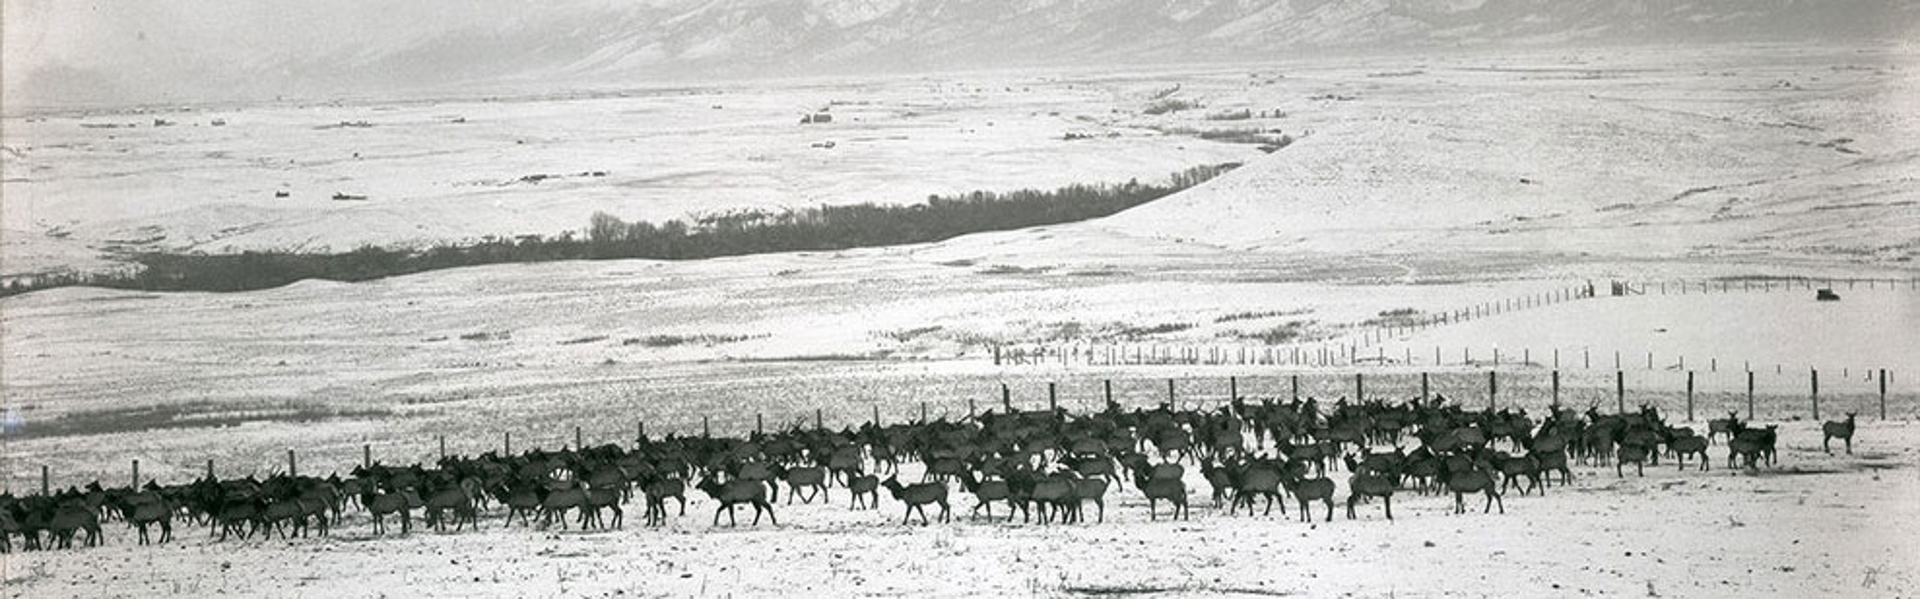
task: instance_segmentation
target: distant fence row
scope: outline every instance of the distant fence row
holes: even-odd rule
[[[1545,292],[1505,298],[1441,312],[1396,314],[1385,313],[1345,334],[1309,340],[1281,339],[1242,339],[1221,343],[1160,343],[1111,341],[1019,343],[991,345],[989,355],[994,365],[1068,365],[1109,366],[1142,365],[1261,365],[1299,367],[1345,367],[1392,364],[1446,366],[1450,356],[1459,356],[1456,366],[1500,366],[1503,356],[1497,347],[1475,354],[1473,348],[1459,347],[1457,352],[1445,352],[1435,346],[1431,362],[1423,361],[1427,354],[1406,346],[1391,355],[1382,343],[1433,328],[1584,299],[1610,296],[1763,293],[1821,289],[1920,290],[1920,279],[1876,279],[1756,278],[1648,281],[1610,281],[1604,294],[1591,282]],[[1534,364],[1531,350],[1523,349],[1517,357],[1511,350],[1503,357],[1510,363]],[[1611,352],[1613,369],[1626,368],[1631,357]],[[1580,356],[1583,369],[1593,367],[1594,357],[1589,349]],[[1556,348],[1552,356],[1552,367],[1561,368],[1561,354]],[[1648,369],[1656,367],[1653,351],[1645,354]],[[1685,370],[1685,356],[1668,356]],[[1215,324],[1232,321],[1231,315],[1217,318]],[[1717,358],[1709,358],[1715,371],[1719,368]]]

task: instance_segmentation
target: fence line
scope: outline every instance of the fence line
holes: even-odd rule
[[[1589,283],[1425,314],[1381,315],[1377,320],[1397,320],[1386,324],[1362,324],[1359,331],[1309,342],[1259,343],[1170,343],[1084,342],[1027,344],[993,344],[988,347],[993,365],[1075,365],[1098,366],[1149,365],[1250,365],[1344,367],[1370,363],[1389,363],[1396,357],[1411,365],[1415,358],[1411,347],[1405,347],[1399,356],[1388,356],[1386,342],[1440,326],[1463,323],[1520,310],[1550,306],[1576,300],[1639,295],[1681,295],[1689,293],[1759,293],[1836,288],[1901,289],[1902,279],[1792,278],[1778,277],[1653,281],[1610,281],[1608,296],[1597,295],[1596,286]],[[1920,289],[1920,278],[1904,280],[1909,290]],[[1710,358],[1711,368],[1717,371],[1717,359]],[[1648,354],[1648,367],[1653,368],[1653,355]],[[1434,365],[1444,364],[1437,353]],[[1683,356],[1678,368],[1685,369]],[[1371,356],[1361,352],[1372,348]],[[1582,359],[1590,365],[1590,355]],[[1214,324],[1228,321],[1216,318]]]
[[[1652,405],[1681,423],[1700,425],[1698,410],[1736,410],[1744,398],[1747,419],[1821,417],[1821,406],[1844,405],[1866,415],[1876,402],[1880,420],[1889,419],[1891,369],[1874,369],[1867,388],[1820,387],[1818,370],[1808,369],[1803,392],[1791,391],[1791,381],[1771,380],[1765,394],[1756,393],[1756,372],[1744,371],[1744,388],[1724,377],[1704,387],[1698,371],[1686,371],[1683,388],[1670,387],[1668,382],[1632,376],[1629,370],[1610,371],[1611,386],[1596,380],[1565,387],[1561,370],[1541,372],[1490,369],[1444,372],[1297,372],[1271,375],[1171,378],[1084,379],[1074,386],[1051,381],[1019,387],[1003,380],[985,393],[999,412],[1066,409],[1075,413],[1095,412],[1112,403],[1130,408],[1165,404],[1184,409],[1228,409],[1236,399],[1252,402],[1315,399],[1325,412],[1340,401],[1373,399],[1390,402],[1444,399],[1470,409],[1536,409],[1546,406],[1597,409],[1609,402],[1617,413]],[[581,424],[503,429],[493,442],[468,443],[469,454],[497,450],[508,456],[534,448],[557,449],[632,442],[649,434],[647,421],[637,418],[626,432],[609,432],[604,425],[591,432]],[[361,443],[359,459],[345,469],[316,460],[314,454],[338,456],[336,452],[285,450],[284,472],[342,472],[384,460],[375,446],[400,450],[394,464],[450,456],[446,434],[431,434],[409,444],[403,437]],[[884,414],[879,400],[870,403],[871,418],[857,422],[866,413],[836,414],[819,407],[772,413],[775,429],[852,427],[868,421],[882,425],[935,419],[927,401],[892,405]],[[205,460],[206,476],[245,476],[258,474],[258,469],[221,470],[214,459]],[[768,431],[768,412],[755,412],[752,429],[716,431],[724,436]],[[1920,414],[1920,398],[1908,392],[1900,414],[1908,420]],[[40,486],[43,491],[54,491],[52,467],[42,464]],[[698,431],[670,431],[675,434],[714,436],[711,420],[704,418]],[[130,481],[140,485],[141,458],[132,458]],[[973,397],[967,397],[965,419],[980,415]],[[1762,412],[1756,396],[1768,399]]]

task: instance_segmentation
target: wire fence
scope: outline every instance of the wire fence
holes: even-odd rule
[[[9,475],[9,490],[32,492],[81,485],[95,479],[108,486],[152,480],[172,484],[207,475],[229,478],[288,472],[324,476],[374,462],[393,464],[433,463],[441,457],[575,448],[615,443],[630,447],[639,436],[690,435],[741,436],[754,432],[812,428],[843,429],[871,422],[883,424],[966,418],[988,411],[1063,409],[1078,415],[1098,411],[1110,403],[1129,409],[1167,405],[1186,410],[1221,410],[1237,398],[1249,402],[1316,399],[1325,411],[1340,400],[1402,402],[1413,398],[1441,399],[1468,409],[1514,409],[1542,415],[1551,405],[1609,413],[1654,407],[1674,423],[1699,427],[1707,420],[1732,414],[1749,421],[1836,420],[1851,412],[1866,420],[1912,420],[1920,416],[1920,388],[1899,384],[1891,370],[1877,369],[1864,373],[1725,371],[1629,371],[1458,368],[1416,372],[1383,372],[1365,369],[1199,377],[1185,376],[1151,377],[1119,370],[1106,377],[1077,376],[1056,380],[1035,376],[970,379],[965,387],[932,388],[911,400],[820,396],[816,402],[766,403],[755,409],[715,411],[692,420],[679,418],[650,422],[642,417],[618,418],[614,409],[569,422],[552,419],[497,427],[493,434],[453,434],[422,431],[384,433],[358,442],[336,440],[273,451],[235,450],[197,459],[130,460],[123,465],[66,462],[67,473],[43,463],[34,474]]]

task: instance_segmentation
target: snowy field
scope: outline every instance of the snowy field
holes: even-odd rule
[[[4,595],[474,596],[517,582],[551,596],[982,595],[1358,595],[1911,596],[1920,586],[1920,353],[1913,173],[1920,154],[1914,63],[1873,50],[1714,47],[1698,51],[1567,51],[1513,58],[1442,56],[1118,75],[1024,75],[657,93],[578,99],[227,107],[140,114],[54,114],[6,121],[4,275],[104,265],[110,246],[212,251],[440,241],[582,228],[593,210],[655,220],[721,209],[923,199],[927,194],[1157,177],[1196,164],[1236,160],[1248,165],[1202,187],[1106,219],[899,247],[672,262],[634,260],[484,266],[352,284],[311,281],[259,292],[159,294],[68,288],[0,299],[0,378],[7,425],[0,480],[13,493],[35,488],[43,465],[59,486],[126,479],[130,459],[164,482],[194,478],[212,458],[223,476],[273,473],[295,449],[304,474],[350,469],[366,447],[383,462],[429,460],[443,435],[451,453],[534,447],[629,440],[642,422],[650,434],[735,433],[822,419],[830,426],[965,414],[997,403],[1003,382],[1027,408],[1042,405],[1050,381],[1071,410],[1094,407],[1104,378],[1128,406],[1159,403],[1170,378],[1183,405],[1221,403],[1234,376],[1242,396],[1285,397],[1296,374],[1307,396],[1341,398],[1364,373],[1369,397],[1413,397],[1421,371],[1458,402],[1543,408],[1557,350],[1567,405],[1613,409],[1616,351],[1632,407],[1648,403],[1683,421],[1686,372],[1696,372],[1699,422],[1745,406],[1745,368],[1755,370],[1755,421],[1782,424],[1781,466],[1754,474],[1725,470],[1678,473],[1666,461],[1642,478],[1577,467],[1575,486],[1507,500],[1507,514],[1447,515],[1448,500],[1405,494],[1388,523],[1373,504],[1329,524],[1221,513],[1197,491],[1193,522],[1149,522],[1137,490],[1115,491],[1104,524],[1046,527],[973,522],[903,528],[890,498],[877,512],[849,512],[841,488],[829,506],[782,507],[780,527],[711,529],[713,503],[700,497],[666,527],[596,533],[503,530],[492,513],[483,532],[374,539],[361,519],[327,539],[211,542],[196,528],[168,547],[142,548],[115,522],[102,549],[0,556]],[[1305,351],[1351,346],[1390,363],[1369,367],[993,365],[990,346],[1246,347],[1279,328]],[[1817,303],[1806,288],[1588,298],[1371,339],[1369,321],[1399,310],[1427,316],[1594,283],[1763,280],[1752,277],[1874,278],[1902,283],[1839,288],[1843,302]],[[1820,369],[1822,420],[1861,413],[1853,456],[1820,453],[1808,369]],[[1275,153],[1153,129],[1275,127],[1297,138]],[[1141,109],[1172,86],[1206,108],[1149,116]],[[1878,418],[1877,370],[1892,370],[1887,421]],[[1285,116],[1211,122],[1204,115],[1243,108]],[[801,126],[799,115],[831,104],[834,124]],[[1503,376],[1497,398],[1485,396],[1486,370]],[[531,182],[523,175],[600,172]]]
[[[1228,515],[1197,492],[1190,522],[1148,521],[1144,499],[1133,489],[1109,493],[1105,523],[1067,526],[990,522],[970,517],[971,497],[954,495],[955,523],[901,526],[899,504],[885,499],[878,511],[852,511],[844,489],[831,489],[828,504],[779,506],[780,526],[710,528],[713,504],[702,498],[660,530],[636,526],[605,532],[543,531],[501,525],[501,513],[486,514],[482,531],[374,538],[364,516],[348,519],[332,537],[214,542],[192,527],[167,546],[138,547],[126,530],[112,530],[104,547],[75,552],[13,554],[0,561],[13,596],[151,596],[155,594],[285,596],[476,596],[518,588],[533,596],[765,596],[769,595],[956,596],[1088,596],[1143,593],[1176,596],[1588,596],[1688,596],[1899,597],[1920,586],[1920,541],[1913,524],[1920,518],[1920,431],[1908,422],[1862,424],[1853,456],[1822,454],[1810,424],[1784,427],[1780,468],[1753,474],[1727,470],[1677,472],[1669,463],[1618,479],[1609,468],[1577,467],[1572,487],[1552,487],[1543,495],[1504,497],[1504,513],[1451,515],[1451,498],[1398,494],[1394,521],[1385,520],[1378,504],[1360,506],[1353,521],[1338,506],[1330,524],[1317,504],[1312,525],[1281,515]],[[1205,489],[1205,483],[1190,473],[1189,487]]]
[[[66,112],[11,116],[4,121],[4,275],[109,267],[115,251],[348,250],[363,244],[410,245],[584,230],[593,211],[654,221],[749,208],[773,209],[859,202],[910,203],[938,194],[1158,178],[1194,165],[1238,161],[1250,166],[1197,192],[1132,211],[1097,230],[1185,245],[1294,252],[1387,253],[1502,251],[1585,255],[1885,263],[1911,260],[1920,233],[1912,175],[1920,158],[1920,73],[1910,46],[1811,47],[1787,45],[1624,48],[1297,60],[1226,67],[997,73],[638,90],[589,96],[151,107],[135,112]],[[1291,138],[1292,145],[1268,155],[1252,144],[1201,140],[1203,134],[1219,139]],[[832,123],[801,125],[801,116],[825,110]]]

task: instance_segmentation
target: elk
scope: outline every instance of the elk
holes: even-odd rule
[[[98,520],[98,512],[83,500],[78,501],[70,499],[62,501],[53,510],[52,515],[48,522],[48,531],[58,539],[58,549],[70,549],[74,535],[78,532],[85,532],[83,544],[86,548],[97,546],[101,543],[101,531]]]
[[[1302,522],[1311,522],[1310,502],[1316,500],[1323,502],[1326,508],[1326,521],[1330,523],[1333,512],[1333,497],[1335,489],[1333,481],[1323,477],[1303,478],[1306,471],[1310,466],[1304,462],[1290,462],[1281,482],[1297,501]]]
[[[830,475],[828,483],[836,481],[849,485],[852,477],[860,474],[862,469],[862,457],[860,448],[852,445],[835,448],[830,454],[827,465]]]
[[[1387,518],[1392,521],[1391,508],[1391,499],[1398,486],[1398,474],[1391,472],[1377,472],[1362,468],[1350,455],[1342,458],[1349,472],[1353,473],[1349,479],[1350,494],[1347,503],[1347,511],[1350,520],[1356,518],[1355,505],[1364,497],[1379,497],[1383,499]]]
[[[641,482],[641,488],[647,504],[647,526],[663,525],[667,515],[664,501],[669,498],[677,499],[680,507],[680,515],[684,516],[686,503],[684,481],[677,478],[651,477]]]
[[[894,498],[905,503],[906,508],[902,524],[908,524],[912,515],[916,512],[920,514],[924,525],[929,525],[930,521],[924,510],[926,504],[937,504],[941,507],[940,515],[943,522],[950,521],[950,507],[947,501],[947,488],[944,482],[924,482],[906,486],[899,482],[897,475],[885,479],[881,484],[888,489]]]
[[[566,514],[568,510],[578,510],[583,529],[587,518],[587,509],[588,498],[586,492],[574,480],[550,481],[545,485],[537,487],[540,498],[540,510],[544,527],[549,527],[557,515],[564,531],[567,527]]]
[[[1748,470],[1756,470],[1765,450],[1764,444],[1753,438],[1736,436],[1729,443],[1729,468],[1736,467],[1736,458],[1744,458]]]
[[[865,509],[878,509],[878,497],[879,479],[876,475],[866,474],[850,474],[846,480],[846,485],[852,495],[853,509],[861,509],[864,504]]]
[[[800,496],[803,488],[810,492],[801,498],[803,504],[809,504],[814,497],[823,498],[823,503],[827,503],[826,496],[826,483],[828,479],[828,471],[820,467],[802,467],[789,469],[782,465],[776,464],[773,469],[776,476],[787,483],[789,487],[789,498],[787,503],[790,505],[795,497]]]
[[[157,524],[161,533],[159,542],[164,543],[172,539],[172,519],[173,509],[166,499],[153,490],[125,497],[118,502],[117,508],[128,525],[137,528],[140,546],[151,543],[147,527]],[[0,512],[0,517],[7,517],[5,512]],[[0,535],[13,531],[0,531]]]
[[[1084,502],[1090,500],[1095,504],[1098,510],[1098,523],[1104,523],[1104,494],[1109,486],[1105,478],[1091,477],[1093,478],[1078,478],[1073,481],[1073,499],[1070,512],[1075,522],[1085,522],[1080,512]]]
[[[1387,519],[1392,520],[1391,507],[1391,501],[1396,485],[1392,478],[1383,474],[1367,473],[1356,473],[1349,478],[1350,495],[1347,501],[1347,512],[1350,520],[1356,518],[1355,506],[1362,497],[1379,497],[1383,499]]]
[[[1173,508],[1173,519],[1190,519],[1187,490],[1183,481],[1177,478],[1153,478],[1148,472],[1134,471],[1134,480],[1136,487],[1148,498],[1150,505],[1150,520],[1157,520],[1157,502],[1162,499],[1169,500]]]
[[[711,478],[705,478],[698,483],[696,487],[720,503],[715,513],[713,525],[717,526],[720,513],[724,511],[728,514],[731,526],[737,526],[734,508],[741,504],[751,505],[755,512],[753,525],[757,525],[760,515],[764,511],[773,525],[778,525],[772,505],[767,498],[767,486],[756,480],[736,479],[730,480],[723,484]]]
[[[1231,470],[1223,466],[1210,462],[1203,462],[1201,468],[1203,476],[1212,490],[1211,495],[1216,508],[1223,500],[1231,498],[1235,485],[1234,476]]]
[[[1644,467],[1651,451],[1647,446],[1633,442],[1624,442],[1618,446],[1615,463],[1617,477],[1624,477],[1623,470],[1623,464],[1630,462],[1634,463],[1639,476],[1644,477]]]
[[[1729,468],[1735,467],[1735,457],[1747,457],[1749,469],[1757,469],[1759,463],[1763,458],[1770,467],[1774,463],[1775,445],[1777,438],[1777,425],[1769,425],[1763,428],[1752,428],[1740,427],[1735,430],[1733,438],[1729,445]]]
[[[427,523],[437,531],[444,532],[443,512],[452,512],[457,532],[465,525],[471,523],[478,529],[477,516],[473,496],[478,484],[474,479],[467,479],[458,484],[449,484],[432,492],[425,499],[425,516]]]
[[[1543,495],[1547,484],[1552,482],[1553,478],[1551,473],[1558,472],[1561,476],[1561,485],[1565,486],[1571,483],[1572,476],[1566,451],[1562,449],[1548,452],[1533,452],[1528,454],[1536,460],[1536,473],[1541,474],[1541,491]]]
[[[1521,494],[1524,496],[1541,485],[1540,476],[1540,469],[1537,459],[1531,455],[1516,457],[1511,457],[1500,455],[1496,457],[1498,463],[1497,468],[1503,479],[1499,490],[1502,494],[1511,486],[1521,486]],[[1525,480],[1526,485],[1522,486],[1516,482]]]
[[[1709,465],[1711,461],[1707,452],[1709,442],[1707,438],[1696,436],[1685,436],[1674,439],[1669,445],[1669,449],[1675,453],[1678,464],[1678,469],[1684,471],[1686,467],[1686,460],[1688,456],[1697,454],[1699,458],[1701,471],[1706,471],[1710,469]]]
[[[1823,433],[1823,449],[1826,453],[1831,454],[1830,441],[1835,438],[1840,438],[1845,442],[1847,455],[1851,455],[1851,439],[1855,431],[1856,412],[1848,412],[1844,421],[1830,421],[1823,423],[1822,429]]]
[[[1468,462],[1464,468],[1457,464],[1462,459],[1457,457],[1442,462],[1441,469],[1442,477],[1446,479],[1446,487],[1455,494],[1456,502],[1455,514],[1465,514],[1464,495],[1468,493],[1483,493],[1486,498],[1486,505],[1482,513],[1490,512],[1497,502],[1500,507],[1500,512],[1504,514],[1504,505],[1500,495],[1500,489],[1496,486],[1490,473],[1491,466],[1483,461]]]
[[[1244,504],[1251,514],[1253,501],[1257,495],[1267,498],[1263,515],[1270,515],[1272,508],[1276,501],[1281,499],[1280,493],[1281,477],[1280,469],[1263,460],[1257,460],[1248,464],[1241,472],[1235,494],[1234,504],[1230,506],[1230,515],[1239,505]],[[1279,501],[1283,515],[1285,515],[1285,501]]]
[[[1706,440],[1710,446],[1714,437],[1724,435],[1731,441],[1735,432],[1741,428],[1741,422],[1737,416],[1737,411],[1729,411],[1726,419],[1709,419],[1708,424],[1709,430]]]
[[[977,502],[971,511],[969,515],[977,515],[982,508],[986,508],[987,518],[991,521],[993,517],[991,513],[991,504],[996,501],[1005,501],[1009,502],[1008,511],[1008,520],[1010,521],[1015,510],[1011,500],[1011,490],[1008,480],[982,480],[977,477],[969,470],[961,472],[961,480],[964,489],[975,495]]]
[[[1060,475],[1045,475],[1034,480],[1028,495],[1033,503],[1037,504],[1040,511],[1039,521],[1043,524],[1050,523],[1054,517],[1060,516],[1065,523],[1068,502],[1076,502],[1074,478]]]
[[[623,481],[615,486],[609,487],[590,485],[586,488],[585,502],[581,507],[581,524],[584,530],[590,521],[596,528],[606,528],[601,516],[601,509],[611,510],[613,518],[613,527],[617,529],[623,527],[623,512],[620,505],[624,493],[625,485]]]
[[[252,533],[255,519],[259,512],[259,502],[250,495],[230,495],[221,499],[210,518],[216,523],[220,540],[224,541],[229,533],[235,534],[244,539]],[[383,512],[374,511],[374,507],[364,497],[362,502],[376,516],[376,535],[381,529],[378,518]],[[400,505],[404,506],[404,499],[394,498],[400,501]]]
[[[932,482],[946,482],[958,479],[960,473],[966,470],[966,464],[957,458],[948,457],[930,459],[925,462],[925,470],[921,483]]]
[[[394,492],[378,492],[372,489],[367,489],[361,497],[361,503],[374,518],[374,531],[376,535],[383,534],[387,529],[384,519],[387,514],[399,513],[402,525],[402,534],[410,533],[410,515],[408,499],[403,494]]]
[[[537,483],[527,479],[515,479],[507,484],[499,500],[509,508],[506,517],[506,525],[510,526],[512,518],[517,514],[521,517],[523,526],[530,526],[529,516],[536,513],[540,508],[541,500],[536,488]]]
[[[11,552],[10,536],[21,533],[24,537],[23,528],[13,510],[16,505],[10,495],[0,494],[0,554],[5,554]]]

